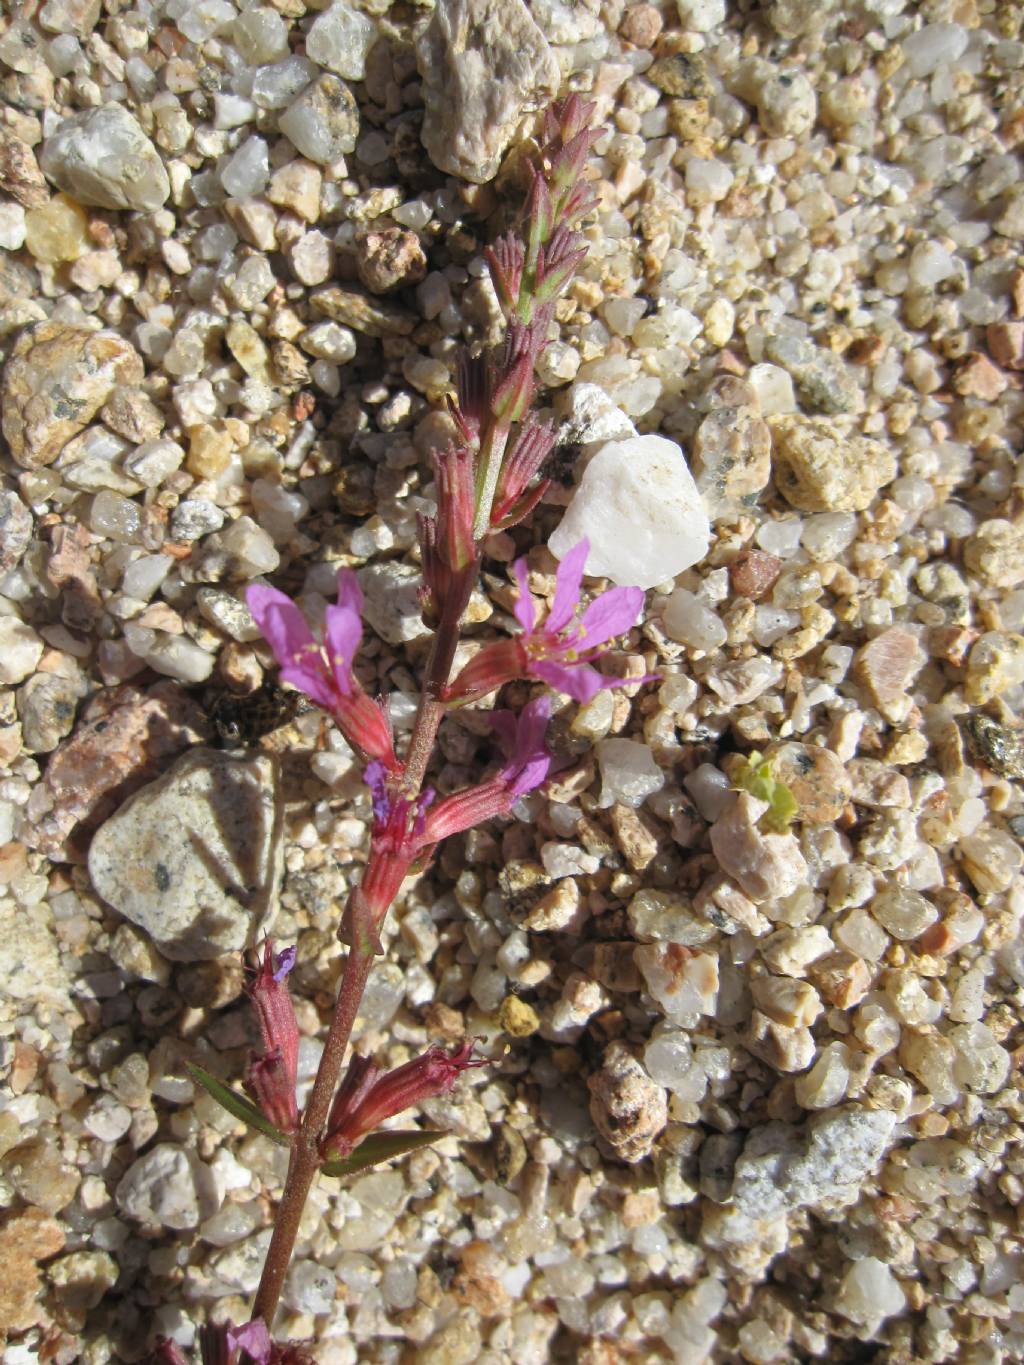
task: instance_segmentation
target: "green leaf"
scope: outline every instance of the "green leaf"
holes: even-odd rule
[[[188,1062],[186,1066],[192,1078],[205,1088],[222,1107],[246,1125],[256,1129],[279,1145],[288,1147],[292,1144],[290,1138],[275,1127],[247,1097],[227,1086],[217,1078],[194,1063]]]
[[[772,775],[772,761],[755,750],[733,768],[733,789],[746,791],[756,799],[766,803],[769,808],[758,823],[763,830],[776,833],[785,833],[799,812],[798,802],[789,787]]]
[[[349,1157],[324,1163],[321,1168],[323,1174],[336,1177],[352,1174],[392,1158],[424,1147],[446,1134],[440,1132],[419,1130],[383,1131],[382,1132],[368,1136]]]

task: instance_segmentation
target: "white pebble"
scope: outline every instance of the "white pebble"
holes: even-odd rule
[[[590,461],[561,522],[549,542],[550,549],[560,559],[585,536],[591,542],[585,572],[608,577],[616,584],[647,588],[670,579],[705,557],[710,539],[709,520],[699,492],[678,445],[662,436],[650,434],[606,443]]]

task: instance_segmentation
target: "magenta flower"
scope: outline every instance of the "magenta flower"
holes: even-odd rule
[[[285,979],[295,963],[296,949],[291,947],[275,957],[270,939],[265,942],[263,959],[254,971],[250,971],[245,987],[254,1008],[264,1050],[252,1058],[246,1076],[246,1087],[264,1115],[283,1133],[294,1133],[299,1125],[296,1092],[298,1061],[299,1033],[293,1006]]]
[[[551,760],[543,742],[550,713],[550,700],[544,695],[529,703],[517,717],[510,712],[495,712],[492,721],[509,761],[492,779],[435,802],[435,793],[429,788],[412,801],[391,789],[383,765],[371,762],[363,774],[372,794],[374,813],[371,834],[371,853],[359,891],[374,922],[379,923],[398,894],[402,882],[417,862],[424,862],[438,841],[501,815],[508,814],[519,797],[545,781]]]
[[[247,601],[256,623],[271,647],[280,666],[281,678],[295,686],[332,715],[347,740],[365,755],[379,760],[391,771],[398,767],[389,722],[383,710],[367,696],[352,671],[353,659],[361,641],[363,596],[354,572],[344,569],[339,571],[337,605],[326,608],[324,643],[315,638],[298,606],[282,592],[260,583],[249,587]]]
[[[421,1056],[385,1074],[367,1057],[354,1055],[333,1103],[328,1126],[328,1134],[320,1150],[326,1159],[346,1158],[365,1137],[387,1119],[427,1099],[450,1092],[460,1074],[467,1069],[487,1065],[486,1061],[472,1059],[473,1043],[469,1041],[448,1055],[440,1046],[431,1047]]]
[[[445,700],[463,702],[476,699],[517,677],[540,680],[580,702],[588,702],[603,688],[637,684],[645,679],[607,678],[589,665],[603,653],[602,645],[633,627],[643,604],[644,590],[631,587],[614,588],[595,599],[578,618],[584,565],[589,551],[589,541],[585,538],[565,555],[557,570],[554,600],[543,624],[538,625],[534,600],[528,589],[526,559],[518,559],[513,567],[521,591],[514,612],[524,632],[515,638],[486,645],[461,671],[445,693]]]
[[[492,712],[491,721],[509,761],[491,780],[457,793],[441,801],[426,815],[423,840],[430,844],[473,827],[499,815],[508,814],[518,798],[545,782],[552,758],[544,746],[545,733],[550,714],[550,699],[543,694],[526,705],[518,716],[508,711]]]

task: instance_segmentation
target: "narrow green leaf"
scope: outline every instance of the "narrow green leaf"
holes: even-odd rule
[[[290,1138],[275,1127],[247,1097],[231,1088],[196,1064],[189,1062],[186,1066],[192,1078],[205,1088],[222,1107],[246,1125],[256,1129],[278,1144],[287,1147],[291,1145]]]
[[[348,1175],[428,1145],[445,1134],[441,1132],[418,1130],[383,1131],[367,1137],[349,1157],[324,1163],[321,1168],[323,1174],[335,1177]]]

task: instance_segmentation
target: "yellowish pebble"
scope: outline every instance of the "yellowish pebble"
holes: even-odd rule
[[[232,440],[229,432],[198,424],[189,430],[190,444],[186,464],[188,472],[199,478],[215,478],[224,472],[230,463],[232,450]]]
[[[532,1006],[515,996],[510,995],[503,1000],[498,1013],[498,1022],[504,1031],[514,1037],[526,1037],[536,1032],[540,1023],[539,1016]]]
[[[66,194],[57,194],[41,207],[27,211],[25,218],[25,245],[37,261],[53,264],[74,261],[91,249],[93,244],[88,235],[88,218],[84,209]]]

